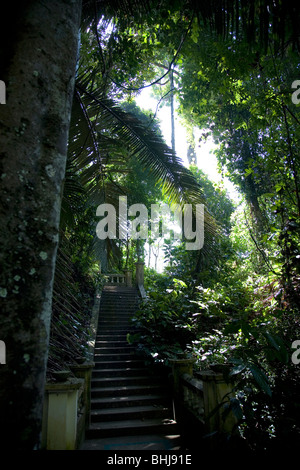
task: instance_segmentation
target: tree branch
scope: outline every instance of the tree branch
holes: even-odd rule
[[[110,80],[117,86],[127,91],[139,91],[146,88],[150,87],[156,84],[169,74],[172,68],[175,63],[183,45],[191,28],[194,17],[195,15],[194,12],[190,21],[187,29],[184,35],[181,39],[179,46],[168,67],[164,66],[163,68],[166,68],[166,72],[159,78],[149,84],[140,86],[141,87],[127,87],[113,80],[111,76],[109,76]]]
[[[266,255],[262,249],[259,246],[254,236],[247,220],[247,217],[245,212],[244,210],[245,221],[251,238],[260,254],[261,254],[266,264],[272,273],[279,277],[280,273],[275,272],[269,262]]]

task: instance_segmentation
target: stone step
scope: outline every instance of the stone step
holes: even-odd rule
[[[128,342],[126,337],[122,336],[121,339],[117,339],[116,341],[113,339],[108,339],[110,340],[104,339],[106,340],[101,339],[97,339],[95,343],[95,347],[110,347],[108,348],[114,347],[118,348],[122,347],[126,348],[128,346],[135,346],[129,343]]]
[[[122,436],[146,434],[164,434],[173,435],[178,433],[178,428],[176,422],[172,420],[163,418],[163,419],[158,418],[154,419],[135,419],[120,421],[114,421],[106,423],[91,423],[90,427],[87,433],[87,438],[98,438]]]
[[[124,337],[123,333],[120,333],[116,332],[113,334],[110,333],[106,334],[107,333],[103,334],[100,331],[96,336],[95,340],[98,341],[117,341],[127,342],[126,336]]]
[[[109,334],[113,335],[114,333],[117,335],[124,335],[122,336],[126,338],[126,335],[130,332],[134,332],[135,330],[134,326],[128,325],[126,328],[122,327],[116,323],[116,324],[111,326],[101,325],[98,330],[99,332],[99,334],[105,335],[109,335]]]
[[[132,359],[134,359],[135,356],[133,351],[127,353],[126,352],[103,354],[102,352],[101,354],[95,353],[94,356],[94,361],[99,360],[103,362],[106,361],[118,361],[116,360],[124,361]]]
[[[123,292],[128,293],[133,292],[137,293],[137,288],[133,286],[129,287],[130,286],[123,286],[119,284],[118,285],[114,284],[105,284],[103,288],[103,292],[107,293],[110,292]]]
[[[159,405],[149,405],[143,405],[118,408],[108,408],[97,410],[93,410],[91,413],[91,423],[100,422],[106,422],[120,420],[125,420],[140,419],[142,420],[150,418],[170,418],[171,415],[170,410],[167,406]]]
[[[104,339],[106,340],[100,339],[96,339],[95,346],[96,347],[107,347],[105,346],[112,347],[125,347],[129,345],[128,341],[123,339],[124,340],[120,340],[108,339],[110,340]]]
[[[142,359],[120,360],[119,361],[113,360],[108,361],[110,360],[103,361],[99,359],[98,360],[94,360],[95,364],[95,368],[94,369],[98,370],[103,368],[104,369],[109,368],[107,369],[135,368],[139,368],[144,366],[144,362]]]
[[[111,346],[102,347],[104,346],[98,347],[96,343],[95,352],[95,354],[99,355],[103,354],[105,355],[109,354],[128,353],[136,351],[134,350],[136,349],[132,346],[128,344],[121,347],[114,346],[110,347]]]
[[[135,311],[133,310],[132,312],[124,311],[110,311],[107,309],[103,309],[101,313],[101,317],[99,317],[99,321],[104,320],[110,321],[111,320],[118,320],[131,321],[131,320],[134,315]],[[102,315],[103,313],[103,317]]]
[[[113,333],[109,332],[101,333],[100,331],[99,334],[96,335],[96,342],[99,341],[123,341],[127,342],[127,338],[126,334],[118,332]]]
[[[114,369],[100,369],[98,370],[94,369],[92,374],[94,378],[98,378],[122,376],[144,376],[144,375],[149,372],[143,367],[140,368],[124,369],[123,368],[119,369],[118,368]],[[150,373],[149,374],[151,377]]]
[[[105,310],[105,308],[111,308],[117,310],[117,306],[120,310],[133,310],[133,309],[138,307],[139,303],[135,298],[123,297],[118,298],[114,299],[113,296],[111,299],[107,298],[102,299],[100,302],[100,306],[102,310]]]
[[[95,344],[95,349],[106,349],[104,348],[113,349],[121,349],[126,350],[133,347],[134,349],[134,346],[133,345],[128,343],[126,340],[120,341],[112,341],[114,340],[108,341],[99,341],[97,340]]]
[[[132,395],[139,395],[144,394],[149,395],[154,394],[158,392],[161,393],[163,388],[159,385],[151,384],[146,385],[140,385],[142,386],[134,385],[129,385],[117,387],[101,387],[97,388],[91,387],[91,397],[96,398],[101,398],[114,396],[118,397]]]
[[[120,302],[120,305],[116,304],[117,303],[110,305],[102,305],[101,308],[101,315],[106,316],[111,315],[128,317],[132,316],[135,312],[136,311],[136,307],[135,306],[129,307],[125,305],[123,300],[123,302]]]
[[[116,313],[131,312],[138,307],[138,303],[137,303],[132,299],[126,299],[122,298],[124,299],[111,300],[107,299],[99,304],[102,312],[105,313],[105,310],[114,310]]]
[[[117,304],[122,304],[130,307],[135,306],[139,304],[139,300],[133,295],[114,295],[116,294],[108,295],[106,294],[101,298],[100,303],[101,307],[107,305],[111,305],[113,306]]]
[[[116,309],[116,306],[121,307],[121,310],[132,310],[138,306],[139,302],[134,298],[124,297],[116,298],[116,300],[113,296],[110,298],[105,298],[101,299],[100,304],[101,309],[104,310],[108,307],[111,308]]]
[[[115,294],[117,293],[107,293],[107,292],[101,297],[100,302],[102,304],[107,303],[111,303],[111,305],[114,301],[116,303],[120,303],[120,301],[133,302],[131,303],[139,304],[140,300],[135,294],[136,293],[126,293],[126,292]]]
[[[114,328],[115,329],[124,329],[128,330],[128,329],[133,326],[127,321],[117,321],[112,320],[108,321],[99,321],[98,325],[98,329],[103,330],[103,328],[108,329]]]
[[[101,322],[105,323],[106,321],[111,322],[120,321],[124,322],[129,323],[132,316],[126,313],[121,314],[119,313],[112,313],[114,312],[110,313],[112,314],[108,313],[104,316],[99,318],[99,325]]]
[[[113,320],[117,321],[119,320],[129,322],[133,315],[134,315],[134,311],[132,312],[127,312],[129,311],[124,312],[116,311],[110,311],[107,309],[103,309],[101,315],[101,317],[99,317],[99,324],[102,320],[109,321]],[[103,312],[103,317],[102,315]]]
[[[102,303],[101,306],[101,312],[105,314],[106,312],[109,313],[113,312],[116,314],[132,314],[138,307],[138,305],[133,305],[133,303],[128,300],[120,299],[120,301],[119,302],[115,302],[109,303],[110,302]]]
[[[149,386],[160,383],[160,377],[151,377],[150,375],[142,376],[132,376],[106,377],[98,378],[92,377],[91,382],[92,387],[98,388],[107,387],[108,383],[112,387],[125,387],[134,385],[139,386],[149,385]]]
[[[91,397],[91,409],[93,410],[111,408],[116,408],[136,406],[155,405],[168,405],[168,399],[165,395],[161,394],[143,395],[145,394],[138,394],[134,395],[129,395],[118,397],[114,397],[110,396],[101,398],[97,397]]]
[[[111,304],[111,305],[116,304],[120,305],[123,301],[124,305],[127,305],[131,306],[133,305],[137,305],[140,303],[139,298],[136,297],[136,295],[123,293],[117,294],[105,293],[102,297],[100,301],[101,306],[102,305]]]
[[[97,334],[95,343],[94,354],[95,366],[93,370],[91,382],[91,424],[87,434],[87,439],[107,438],[117,436],[127,436],[159,434],[168,434],[172,435],[178,433],[177,425],[173,419],[172,402],[165,372],[161,374],[160,368],[153,368],[145,364],[144,358],[138,355],[135,346],[127,342],[128,333],[139,333],[131,319],[139,304],[136,288],[129,290],[125,287],[113,286],[107,286],[103,290],[101,299]]]
[[[105,313],[106,309],[108,311],[115,311],[116,313],[120,313],[133,312],[138,308],[139,304],[134,299],[124,298],[113,300],[112,298],[111,300],[107,299],[99,304],[102,312]]]
[[[128,334],[135,334],[135,329],[133,328],[128,327],[128,328],[121,330],[120,331],[117,327],[113,327],[107,328],[108,327],[105,327],[101,328],[101,330],[102,331],[98,330],[100,335],[101,332],[105,337],[110,336],[114,336],[120,338],[120,336],[122,340],[126,341],[127,339]]]

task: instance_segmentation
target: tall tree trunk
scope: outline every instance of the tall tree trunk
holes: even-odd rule
[[[52,292],[58,237],[62,188],[65,170],[68,134],[74,85],[78,35],[81,13],[81,0],[33,0],[13,4],[14,10],[5,14],[8,27],[5,31],[5,41],[1,41],[1,78],[6,84],[7,89],[6,104],[0,106],[0,185],[1,226],[0,241],[1,246],[0,295],[0,339],[6,342],[6,366],[0,366],[0,417],[1,429],[0,446],[4,449],[25,450],[38,449],[40,445],[43,400],[48,348]]]
[[[176,151],[175,138],[175,123],[174,104],[174,91],[173,93],[174,87],[174,81],[173,70],[171,67],[170,74],[170,87],[171,93],[170,97],[171,105],[171,147],[174,152]]]

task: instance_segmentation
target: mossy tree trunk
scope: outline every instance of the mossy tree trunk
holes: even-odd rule
[[[40,445],[42,412],[51,310],[52,289],[58,240],[61,198],[65,169],[69,126],[73,93],[81,12],[81,0],[40,0],[19,2],[11,11],[6,10],[5,42],[1,42],[1,78],[6,84],[6,104],[0,106],[0,186],[1,229],[0,236],[1,252],[0,266],[0,339],[6,343],[6,365],[0,365],[0,405],[1,449],[25,450],[38,449]]]

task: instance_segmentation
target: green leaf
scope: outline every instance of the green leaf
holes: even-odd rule
[[[183,287],[187,287],[187,284],[183,281],[179,279],[175,278],[174,277],[173,281],[175,285],[179,285]]]
[[[289,359],[289,353],[283,341],[279,336],[271,335],[271,334],[267,332],[263,334],[267,340],[269,344],[273,349],[273,357],[286,364],[288,363]]]
[[[254,172],[252,168],[247,168],[245,171],[245,175],[246,177],[253,173]]]
[[[243,371],[244,369],[245,371],[246,365],[242,363],[237,365],[232,368],[229,374],[229,376],[237,375]]]
[[[224,332],[225,335],[232,333],[238,333],[238,332],[241,328],[241,322],[238,320],[234,320],[225,327]]]
[[[268,379],[266,375],[259,367],[254,364],[250,363],[248,366],[255,380],[259,386],[259,388],[263,391],[269,396],[271,397],[272,395],[271,387],[270,387]]]
[[[265,332],[264,335],[267,340],[271,346],[272,345],[278,352],[280,349],[280,345],[279,345],[277,340],[274,336],[267,332]]]
[[[241,421],[243,417],[243,411],[240,405],[240,403],[238,399],[234,398],[230,398],[230,408],[233,413],[239,422],[240,421]]]

